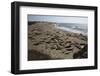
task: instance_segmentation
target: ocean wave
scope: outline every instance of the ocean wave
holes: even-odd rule
[[[55,25],[56,28],[59,29],[66,31],[72,32],[75,33],[84,34],[82,35],[87,35],[87,32],[82,30],[77,30],[76,28],[72,28],[66,27]]]

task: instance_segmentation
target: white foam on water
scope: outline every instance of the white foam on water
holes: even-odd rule
[[[63,27],[57,25],[55,26],[58,30],[59,29],[66,31],[73,32],[73,33],[77,33],[85,35],[86,35],[88,34],[82,31],[71,28]]]

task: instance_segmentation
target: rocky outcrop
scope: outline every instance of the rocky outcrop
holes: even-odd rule
[[[74,53],[73,58],[87,58],[88,56],[88,51],[87,53],[88,46],[86,45],[85,44],[84,48],[83,48],[78,52]]]
[[[87,48],[86,46],[85,52],[83,55],[83,51],[81,55],[83,56],[79,56],[80,53],[79,53],[85,46],[86,44],[87,46],[87,37],[82,35],[83,34],[71,33],[73,32],[68,32],[58,29],[55,27],[55,23],[41,22],[37,22],[36,24],[36,22],[33,24],[28,26],[28,60],[37,60],[41,59],[39,60],[43,59],[41,60],[54,59],[67,59],[82,58],[86,58],[87,56]]]

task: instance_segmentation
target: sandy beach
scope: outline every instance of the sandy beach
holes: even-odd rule
[[[66,31],[59,29],[55,27],[56,23],[44,22],[32,22],[34,23],[30,23],[28,26],[28,58],[29,62],[31,60],[46,60],[61,59],[79,59],[86,58],[88,57],[87,53],[88,55],[87,45],[88,47],[87,41],[88,39],[86,38],[88,37],[80,33],[76,33],[68,31]]]

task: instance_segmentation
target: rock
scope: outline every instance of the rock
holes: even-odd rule
[[[80,51],[76,53],[74,53],[73,58],[87,58],[88,54],[88,52],[87,54],[88,48],[86,44],[84,47],[85,48],[80,49]]]

